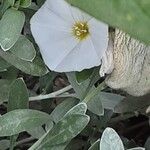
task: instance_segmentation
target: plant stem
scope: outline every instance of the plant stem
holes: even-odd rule
[[[10,136],[10,143],[9,150],[14,150],[14,148],[16,144],[17,135],[12,135],[14,136]]]
[[[105,89],[106,85],[105,82],[102,82],[96,89],[87,95],[83,101],[83,102],[87,103],[98,93],[102,90]]]
[[[70,85],[66,87],[55,92],[49,94],[36,96],[32,97],[29,98],[29,101],[34,101],[38,100],[47,99],[59,97],[76,97],[76,95],[74,94],[66,94],[64,93],[72,89],[72,86]]]
[[[21,145],[25,143],[28,143],[36,139],[32,137],[28,137],[30,138],[27,138],[17,142],[15,146]]]

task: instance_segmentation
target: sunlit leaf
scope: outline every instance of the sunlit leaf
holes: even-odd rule
[[[106,128],[103,133],[101,138],[100,145],[100,150],[124,150],[124,147],[122,142],[119,136],[115,131],[114,129],[110,128]]]
[[[58,146],[60,149],[60,145],[65,143],[69,141],[81,132],[85,127],[88,123],[89,121],[89,117],[85,115],[77,114],[75,115],[70,115],[66,117],[55,125],[51,131],[46,134],[38,141],[31,147],[30,146],[29,150],[37,150],[50,149],[54,149],[54,150],[58,149]]]
[[[16,109],[18,110],[11,111],[5,114],[0,117],[0,136],[11,136],[19,133],[25,131],[29,130],[42,125],[48,121],[49,119],[49,115],[43,112],[37,111],[38,110],[21,109]]]

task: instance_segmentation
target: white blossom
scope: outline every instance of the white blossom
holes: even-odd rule
[[[80,70],[91,68],[95,66],[99,66],[101,64],[101,60],[107,48],[108,44],[108,26],[80,10],[72,6],[63,0],[47,0],[44,4],[35,14],[32,18],[30,24],[31,22],[31,30],[35,40],[39,47],[43,58],[45,62],[49,69],[55,71],[59,72],[82,71]]]

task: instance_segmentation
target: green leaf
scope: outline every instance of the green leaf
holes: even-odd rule
[[[39,150],[48,149],[52,149],[57,150],[60,145],[65,143],[69,141],[81,132],[85,127],[88,123],[89,121],[89,117],[85,115],[77,114],[75,115],[70,115],[65,118],[59,122],[59,123],[54,126],[52,130],[45,135],[30,148],[28,149],[31,150]]]
[[[104,115],[104,109],[102,105],[101,99],[101,95],[102,94],[98,93],[92,97],[91,100],[90,99],[87,103],[88,109],[89,110],[93,113],[100,116]],[[91,92],[88,94],[89,95]]]
[[[115,131],[114,129],[110,128],[106,128],[102,135],[100,143],[100,150],[124,150],[124,147],[122,142],[119,136]]]
[[[13,6],[15,1],[16,0],[4,0],[6,1],[11,5],[9,6]]]
[[[99,150],[100,140],[98,140],[87,150]]]
[[[115,107],[122,101],[124,101],[122,100],[126,97],[120,95],[106,92],[100,92],[99,94],[100,98],[100,102],[101,101],[104,108],[107,109],[112,110],[114,112],[118,113],[120,112],[116,111]]]
[[[129,149],[127,150],[144,150],[146,149],[141,147],[138,147]]]
[[[74,72],[69,72],[71,73],[66,73],[67,76],[70,83],[75,91],[77,95],[80,100],[84,100],[82,99],[86,96],[87,92],[86,92],[88,87],[90,83],[90,80],[87,80],[79,84],[76,79],[76,76]]]
[[[57,123],[61,120],[68,116],[68,115],[77,114],[85,114],[87,110],[87,105],[85,103],[81,103],[77,104],[78,102],[78,100],[73,98],[69,98],[65,100],[54,109],[50,116],[51,116],[51,119],[56,123]],[[48,122],[49,123],[45,125],[52,127],[51,122]],[[49,129],[48,127],[47,129]]]
[[[150,1],[148,0],[101,0],[66,0],[70,3],[80,8],[96,18],[105,22],[114,27],[115,27],[119,28],[128,33],[135,38],[136,38],[148,44],[150,44],[150,29],[149,31],[150,23]],[[91,6],[92,4],[92,8]]]
[[[39,81],[40,87],[40,92],[43,94],[50,93],[53,87],[53,82],[58,74],[55,72],[48,72],[47,74],[41,77],[40,77]],[[48,103],[50,104],[49,101]]]
[[[8,101],[9,92],[10,84],[13,82],[8,80],[3,79],[5,80],[1,79],[0,82],[0,104],[5,101]]]
[[[88,93],[86,97],[85,97],[83,101],[87,103],[91,100],[98,94],[106,87],[105,82],[103,82],[100,84],[95,88],[94,86],[93,89],[89,92]]]
[[[23,80],[24,79],[17,79],[11,84],[10,88],[8,102],[7,111],[11,111],[17,109],[27,109],[28,107],[28,99],[29,101],[28,91],[26,86]],[[15,145],[18,135],[12,135],[14,136],[10,136],[10,149],[14,149]]]
[[[80,72],[76,72],[76,78],[78,82],[79,83],[80,83],[87,79],[91,76],[93,72],[93,68],[91,69],[87,69]]]
[[[3,14],[9,7],[14,5],[15,0],[4,0],[1,7],[0,8],[0,13]]]
[[[93,71],[92,75],[89,77],[90,78],[80,83],[78,83],[78,80],[77,82],[75,72],[71,72],[67,73],[66,74],[70,83],[72,86],[74,90],[77,95],[77,96],[81,101],[85,98],[89,91],[93,89],[95,83],[100,79],[99,72],[99,68],[94,68]]]
[[[52,119],[55,123],[58,123],[70,109],[75,106],[78,102],[78,100],[73,98],[69,98],[65,100],[56,107],[50,115]]]
[[[30,134],[30,135],[36,139],[38,139],[42,137],[45,133],[45,131],[42,126],[40,126],[33,129],[29,130],[26,131]]]
[[[76,105],[69,110],[60,120],[62,120],[67,117],[70,116],[77,114],[84,115],[86,113],[87,109],[87,105],[84,103],[80,103]],[[66,142],[65,142],[56,146],[52,146],[51,150],[52,149],[56,150],[59,149],[57,150],[62,149],[63,149],[68,145],[69,141],[68,141]]]
[[[85,114],[87,110],[87,106],[86,103],[82,102],[78,104],[70,109],[64,116],[64,118],[70,115],[77,114],[83,114],[84,115]]]
[[[8,140],[1,140],[0,143],[0,150],[5,150],[9,148],[10,141]]]
[[[11,84],[10,88],[8,102],[8,111],[11,111],[17,109],[27,109],[28,107],[28,103],[29,97],[27,88],[23,80],[24,79],[17,79]]]
[[[0,72],[7,71],[7,67],[8,68],[12,65],[8,63],[4,60],[4,59],[0,58]]]
[[[108,124],[112,117],[114,113],[110,110],[105,109],[104,114],[103,116],[100,116],[96,122],[96,124],[99,130],[100,128],[100,130],[105,128],[109,125]],[[93,118],[93,122],[95,122],[96,119],[95,118],[97,117]]]
[[[50,131],[53,127],[54,125],[54,123],[51,119],[50,121],[46,123],[45,128],[46,132]]]
[[[39,111],[26,109],[18,109],[7,113],[0,117],[0,136],[11,136],[17,134],[19,134],[21,132],[33,129],[46,123],[49,119],[49,115],[45,113]]]
[[[5,52],[1,50],[0,51],[0,56],[9,63],[16,67],[18,69],[28,74],[35,76],[41,76],[46,74],[48,70],[47,69],[44,63],[40,57],[38,56],[32,61],[34,62],[25,61],[17,57],[13,54],[12,53],[7,51],[8,52]]]
[[[11,8],[12,9],[8,9],[4,14],[1,20],[0,21],[0,44],[1,48],[5,51],[9,50],[17,41],[19,37],[25,21],[25,16],[23,12],[19,11],[16,10]]]
[[[31,4],[31,0],[20,0],[20,6],[24,8],[26,8],[30,6]]]
[[[2,78],[3,79],[13,80],[17,78],[18,76],[18,72],[20,71],[13,66],[10,67],[6,70],[8,71],[1,72],[0,75]]]
[[[99,94],[101,92],[101,88],[97,90],[95,87],[90,87],[90,90],[89,91],[87,90],[89,86],[91,81],[89,80],[87,80],[79,84],[76,80],[75,73],[71,72],[72,73],[67,73],[67,75],[68,79],[76,93],[78,97],[79,97],[82,102],[83,100],[83,98],[88,99],[89,102],[87,103],[88,107],[89,110],[98,115],[102,115],[104,110],[103,109],[101,101],[98,99],[100,99]],[[98,101],[98,106],[97,104]],[[98,109],[95,109],[96,108]]]
[[[10,50],[15,56],[23,60],[29,61],[33,61],[34,57],[35,59],[36,53],[36,52],[33,45],[25,36],[21,35],[18,40],[15,44]]]

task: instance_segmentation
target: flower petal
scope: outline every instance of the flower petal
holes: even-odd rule
[[[46,27],[47,28],[53,28],[55,29],[69,32],[69,30],[68,30],[72,24],[70,24],[67,22],[62,18],[53,12],[48,9],[49,8],[43,7],[39,9],[31,19],[30,21],[31,25],[31,30],[33,29],[34,31],[34,26],[32,27],[33,24],[37,24],[35,25],[40,24],[38,25],[42,27],[38,30],[37,31],[37,32],[41,30]]]
[[[91,68],[97,66],[101,64],[101,61],[97,55],[97,53],[96,53],[91,40],[92,39],[88,38],[87,39],[81,42],[73,49],[72,50],[69,54],[64,57],[60,63],[55,69],[55,71],[62,72],[79,71],[83,71],[81,70]]]
[[[90,36],[96,51],[99,57],[99,59],[101,59],[105,53],[106,49],[107,51],[108,41],[108,26],[105,24],[99,21],[98,21],[94,18],[92,18],[88,23],[90,32]]]
[[[41,53],[46,64],[51,70],[54,70],[56,67],[64,57],[77,45],[78,41],[77,39],[76,39],[69,33],[55,29],[51,30],[51,29],[45,27],[43,28],[38,24],[34,24],[36,23],[32,24],[31,25],[31,29],[32,33],[34,36],[36,42],[38,43]]]
[[[72,23],[74,21],[70,11],[70,4],[69,4],[64,0],[48,0],[45,2],[45,6],[54,13],[61,17],[68,22]]]
[[[84,22],[88,22],[92,17],[89,15],[85,13],[81,10],[78,9],[78,8],[71,6],[70,7],[70,11],[72,16],[74,20],[74,22],[80,22],[80,21]]]
[[[47,0],[45,4],[46,7],[50,10],[56,14],[60,17],[67,21],[68,22],[73,23],[77,21],[87,21],[91,19],[89,18],[93,18],[92,17],[82,11],[77,8],[72,6],[65,1],[63,0]]]

